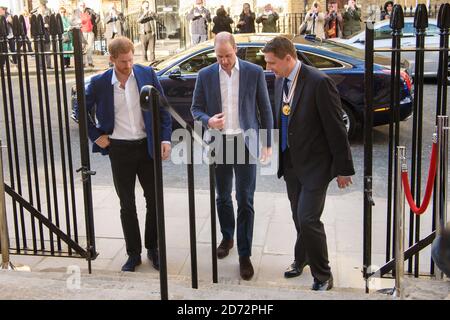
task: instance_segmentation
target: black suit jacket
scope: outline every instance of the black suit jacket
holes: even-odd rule
[[[313,189],[327,185],[336,175],[349,176],[355,174],[354,170],[351,152],[345,127],[342,117],[342,110],[340,97],[334,82],[324,73],[312,67],[302,64],[292,103],[288,129],[288,141],[291,159],[296,176],[305,187]],[[280,128],[283,78],[276,80],[275,87],[275,105],[274,116],[276,128]],[[282,158],[280,150],[278,177],[282,177],[284,174]]]

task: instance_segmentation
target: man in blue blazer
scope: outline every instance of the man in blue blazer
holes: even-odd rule
[[[201,121],[204,127],[220,131],[220,135],[214,134],[219,137],[216,142],[215,169],[217,196],[216,200],[219,219],[223,238],[218,248],[217,255],[220,259],[227,256],[234,243],[235,220],[231,194],[233,178],[233,170],[236,180],[236,198],[238,206],[237,215],[237,243],[240,267],[240,275],[245,280],[250,280],[254,273],[253,267],[250,261],[254,219],[254,208],[253,203],[256,180],[256,160],[260,155],[262,161],[267,161],[271,155],[270,132],[273,126],[273,119],[267,86],[262,68],[248,62],[238,59],[236,55],[237,49],[233,36],[227,32],[222,32],[215,37],[215,50],[218,62],[200,71],[196,83],[191,111],[195,120]],[[259,152],[259,129],[268,129],[261,146],[263,151]]]
[[[103,155],[109,154],[112,170],[114,185],[120,201],[122,226],[129,258],[123,266],[121,271],[134,271],[136,266],[141,264],[141,239],[135,201],[135,184],[137,176],[144,191],[147,207],[145,230],[145,245],[148,257],[152,262],[154,268],[159,270],[159,257],[157,243],[156,204],[154,197],[155,192],[153,162],[153,150],[151,120],[151,113],[141,111],[139,97],[141,88],[146,85],[152,85],[163,95],[163,90],[152,68],[133,64],[134,46],[130,40],[124,37],[118,37],[111,41],[108,47],[110,55],[110,62],[115,66],[100,75],[93,77],[86,91],[86,102],[87,110],[90,114],[95,107],[96,122],[89,116],[88,131],[89,137],[93,144],[93,152],[99,152]],[[161,144],[163,160],[169,159],[171,148],[170,144],[172,127],[170,114],[161,107]]]

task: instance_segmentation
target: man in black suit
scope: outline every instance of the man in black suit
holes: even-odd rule
[[[354,173],[353,163],[346,131],[342,118],[342,110],[339,94],[333,81],[325,74],[310,66],[300,63],[295,47],[289,39],[279,36],[268,42],[263,50],[268,69],[272,70],[277,76],[275,87],[275,106],[274,111],[275,127],[280,130],[279,168],[278,177],[284,176],[297,234],[297,240],[295,246],[295,261],[285,272],[286,278],[300,276],[305,265],[309,263],[314,280],[312,289],[322,291],[332,289],[333,279],[328,259],[326,236],[323,224],[320,220],[324,207],[327,189],[330,181],[336,176],[339,188],[345,188],[352,183],[351,177]]]

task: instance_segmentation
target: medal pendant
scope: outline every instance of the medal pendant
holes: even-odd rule
[[[290,115],[291,109],[290,105],[289,104],[285,104],[282,109],[283,114],[287,116]]]

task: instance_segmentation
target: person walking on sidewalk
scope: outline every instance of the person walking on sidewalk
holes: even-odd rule
[[[297,52],[293,44],[288,38],[277,36],[266,44],[263,50],[268,69],[274,72],[277,78],[275,85],[275,127],[280,130],[279,159],[278,178],[284,177],[290,202],[294,222],[297,232],[297,239],[294,250],[295,260],[283,275],[287,278],[299,276],[302,272],[305,265],[309,264],[314,278],[312,289],[319,291],[330,290],[333,286],[333,278],[329,264],[326,237],[324,226],[320,219],[324,208],[327,189],[330,181],[336,176],[339,188],[345,188],[352,183],[351,177],[355,172],[345,126],[342,119],[342,109],[339,94],[333,81],[324,73],[299,61],[297,57]]]
[[[156,26],[155,22],[157,17],[156,13],[150,10],[150,5],[148,1],[143,1],[142,4],[139,16],[137,20],[139,24],[139,30],[140,40],[142,47],[144,58],[147,61],[154,61],[155,57],[156,30]],[[150,53],[150,59],[147,53],[149,49]]]
[[[195,87],[191,110],[195,121],[201,121],[204,127],[214,130],[220,130],[222,134],[218,140],[215,157],[216,163],[215,170],[217,195],[216,200],[219,220],[223,237],[216,253],[219,259],[225,258],[234,244],[235,220],[232,198],[233,171],[236,181],[236,199],[238,204],[237,217],[237,243],[241,278],[249,281],[255,273],[250,259],[252,246],[254,218],[254,196],[256,181],[256,160],[259,154],[259,142],[258,135],[246,135],[250,132],[258,133],[260,129],[272,130],[273,120],[268,91],[263,69],[261,67],[237,58],[236,54],[237,48],[233,35],[227,32],[221,32],[215,38],[215,50],[217,58],[217,63],[203,69],[199,73]],[[271,155],[270,136],[263,143],[261,155],[261,160],[266,161]],[[206,134],[213,134],[209,130]]]
[[[153,158],[152,121],[150,112],[143,112],[140,107],[140,99],[139,92],[144,85],[152,85],[163,95],[163,90],[155,73],[152,68],[133,64],[134,50],[134,44],[128,39],[124,37],[117,37],[110,42],[108,49],[111,61],[114,67],[99,75],[93,77],[86,91],[86,106],[89,113],[95,108],[96,122],[90,116],[88,122],[88,129],[89,137],[93,144],[93,152],[99,152],[104,155],[109,154],[111,165],[114,185],[120,201],[120,209],[122,226],[124,234],[128,258],[121,271],[135,271],[135,267],[141,264],[141,254],[142,246],[135,199],[135,185],[137,177],[143,189],[146,202],[145,243],[147,250],[147,256],[152,262],[154,268],[159,270],[159,259],[157,237],[156,210]],[[169,159],[171,150],[171,134],[172,126],[170,113],[161,108],[161,146],[163,160]]]
[[[203,0],[196,0],[196,6],[187,14],[186,19],[191,22],[191,41],[193,45],[206,41],[208,38],[208,23],[211,23],[211,18],[210,11],[203,6]]]

